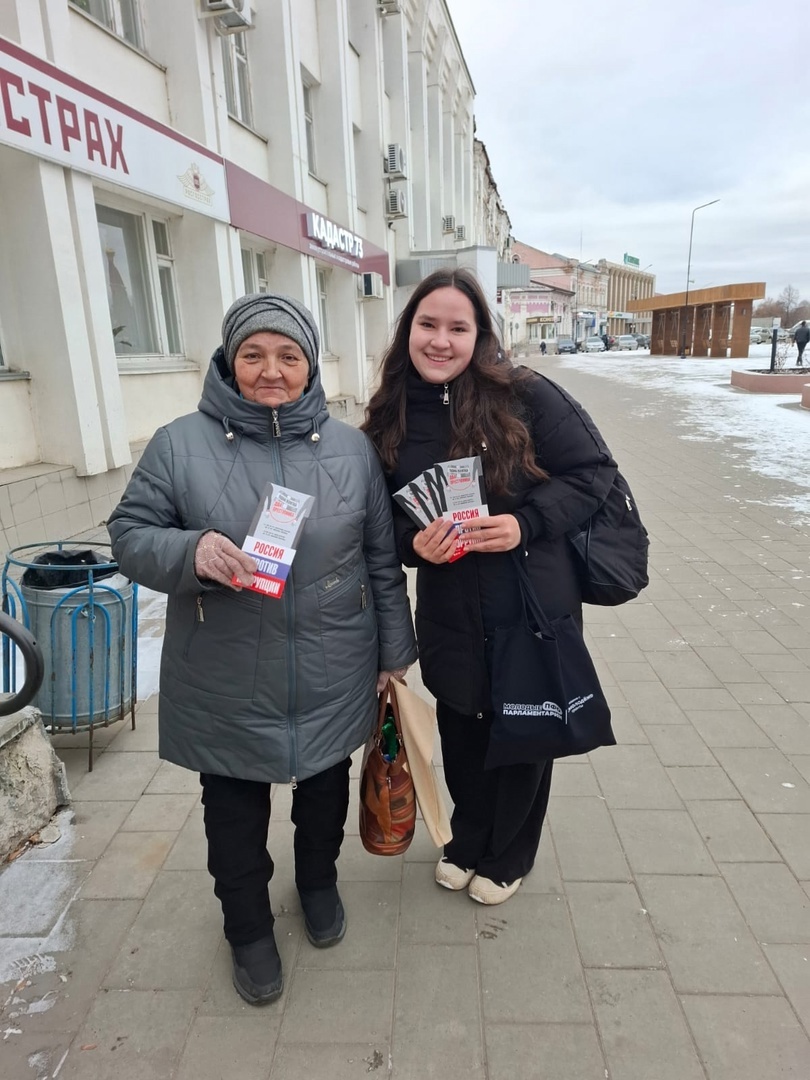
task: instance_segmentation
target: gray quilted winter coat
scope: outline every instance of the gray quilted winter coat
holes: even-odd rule
[[[404,575],[395,549],[389,496],[376,454],[363,432],[329,417],[318,373],[303,398],[277,408],[280,433],[274,436],[271,409],[240,398],[219,349],[211,361],[197,413],[180,418],[155,432],[109,522],[114,554],[123,572],[146,587],[169,594],[161,668],[159,713],[160,757],[192,770],[268,782],[289,782],[315,775],[344,759],[366,741],[376,717],[376,673],[413,663],[416,651]],[[196,579],[193,558],[200,535],[213,528],[240,546],[269,480],[314,496],[284,596],[276,600],[248,590],[238,592]]]

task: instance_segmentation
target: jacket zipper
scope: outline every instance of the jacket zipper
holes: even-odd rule
[[[196,599],[196,619],[198,623],[204,623],[205,619],[203,607],[203,595],[199,594]]]
[[[272,430],[273,438],[281,438],[281,432],[278,412],[275,408],[271,410],[272,418]]]
[[[443,405],[450,405],[449,384],[445,382],[443,389],[443,394],[442,401]]]

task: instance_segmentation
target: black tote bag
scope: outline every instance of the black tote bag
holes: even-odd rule
[[[616,741],[611,728],[609,707],[603,693],[592,661],[578,626],[570,614],[553,620],[547,619],[536,596],[521,554],[516,550],[514,557],[521,593],[523,610],[522,621],[514,626],[495,630],[492,660],[492,701],[494,714],[485,765],[487,769],[505,765],[540,762],[547,759],[586,753],[600,746],[615,745]]]

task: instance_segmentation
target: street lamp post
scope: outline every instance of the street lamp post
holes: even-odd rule
[[[721,199],[716,199],[704,204],[701,204],[693,209],[691,217],[686,286],[684,310],[684,325],[682,329],[682,339],[681,358],[684,358],[686,354],[686,324],[688,320],[688,310],[692,247],[695,214],[698,210],[718,203]]]

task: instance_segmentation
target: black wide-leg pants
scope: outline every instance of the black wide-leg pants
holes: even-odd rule
[[[484,769],[492,718],[491,712],[479,716],[459,714],[442,702],[437,702],[437,714],[445,776],[454,807],[451,819],[453,838],[444,849],[444,855],[451,863],[466,869],[475,869],[479,875],[500,883],[509,883],[527,874],[533,867],[539,845],[551,787],[552,761],[506,766],[490,770]]]
[[[275,867],[266,846],[271,811],[270,784],[204,773],[200,775],[206,837],[208,842],[208,869],[214,880],[214,891],[222,906],[225,938],[233,945],[249,944],[269,935],[274,922],[270,904],[268,887]],[[343,839],[349,800],[349,757],[321,773],[299,782],[293,791],[291,819],[294,825],[295,882],[299,890],[324,890],[337,882],[336,864]]]

